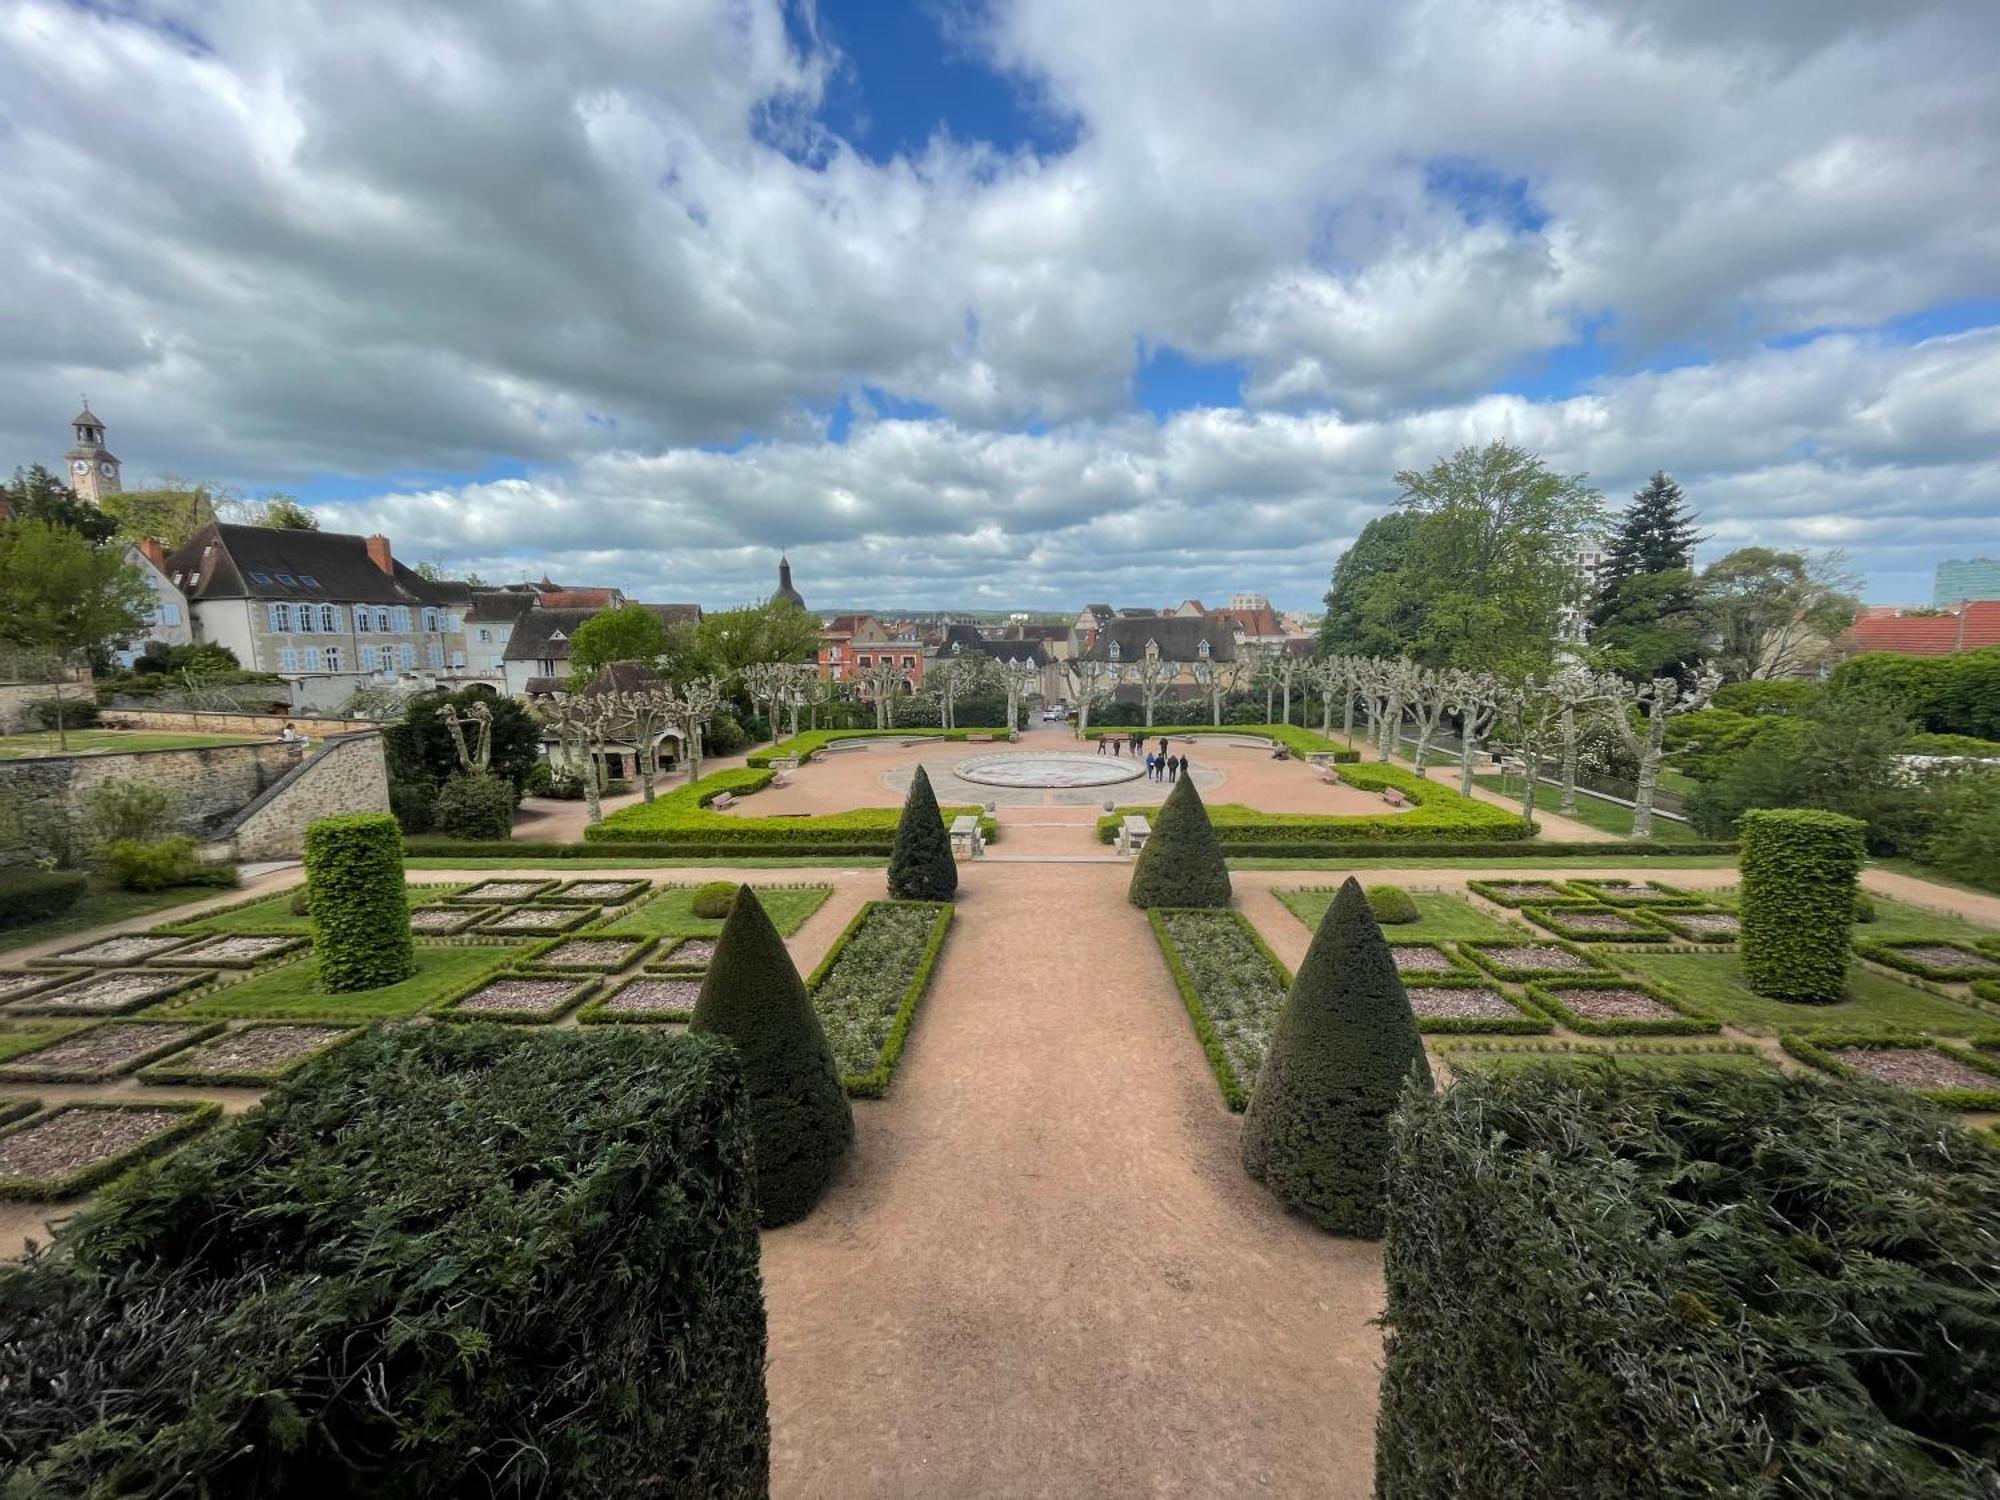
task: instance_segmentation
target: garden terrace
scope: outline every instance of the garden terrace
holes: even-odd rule
[[[719,936],[723,919],[697,917],[692,910],[696,885],[671,885],[657,888],[651,897],[592,928],[591,935],[634,936],[662,938]],[[754,884],[754,889],[772,922],[782,936],[790,936],[825,903],[834,887],[824,884]]]
[[[136,970],[91,973],[0,1007],[0,1015],[107,1016],[128,1014],[192,989],[207,986],[219,977],[217,971]]]
[[[447,946],[419,945],[415,952],[415,971],[410,977],[379,989],[333,992],[320,985],[314,959],[307,957],[254,973],[239,983],[216,989],[170,1007],[173,1016],[339,1022],[357,1022],[411,1017],[435,1006],[467,985],[517,961],[524,950],[517,944],[466,944]]]
[[[1920,1035],[1897,1036],[1823,1033],[1814,1036],[1788,1035],[1782,1041],[1787,1053],[1838,1077],[1861,1080],[1915,1093],[1946,1107],[1964,1110],[2000,1110],[2000,1055],[1930,1040]]]
[[[237,1026],[140,1070],[140,1080],[155,1085],[267,1086],[291,1075],[311,1061],[363,1035],[362,1027],[278,1022]]]
[[[221,1025],[181,1021],[136,1019],[89,1024],[17,1053],[0,1065],[0,1082],[94,1083],[118,1077],[220,1031]]]

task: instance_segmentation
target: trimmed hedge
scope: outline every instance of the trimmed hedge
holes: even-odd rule
[[[648,802],[632,805],[585,829],[585,841],[648,844],[669,855],[686,857],[764,852],[887,855],[892,846],[900,810],[889,808],[864,808],[836,814],[802,817],[737,817],[708,810],[715,799],[725,793],[744,798],[768,786],[776,774],[766,767],[719,771]],[[953,806],[940,812],[947,819],[965,813],[980,815],[988,841],[997,837],[997,819],[984,816],[977,806]],[[447,844],[429,852],[451,855],[466,855],[472,851]],[[522,845],[508,844],[503,852],[512,855],[522,851]],[[592,857],[603,857],[603,850],[584,850]]]
[[[1191,776],[1181,776],[1152,820],[1151,833],[1136,859],[1128,888],[1128,899],[1137,907],[1220,908],[1230,906],[1232,891],[1228,870],[1202,800]]]
[[[415,971],[414,944],[410,931],[401,833],[392,815],[359,812],[320,820],[308,826],[304,843],[304,861],[321,987],[336,993],[381,988],[410,977]]]
[[[1241,913],[1207,908],[1154,908],[1146,913],[1200,1045],[1229,1110],[1239,1113],[1248,1107],[1252,1087],[1268,1052],[1270,1039],[1292,983],[1291,974]]]
[[[2000,1299],[1987,1272],[2000,1205],[2000,1152],[1951,1126],[1931,1105],[1805,1077],[1709,1068],[1684,1074],[1528,1065],[1404,1099],[1388,1164],[1386,1360],[1375,1443],[1378,1500],[1540,1500],[1552,1496],[1785,1496],[1792,1500],[1975,1500],[2000,1480]]]
[[[184,834],[154,840],[120,839],[105,844],[99,852],[111,881],[122,889],[149,892],[180,887],[234,887],[239,881],[234,863],[205,861],[199,858],[197,840]]]
[[[823,1027],[839,1031],[850,1012],[866,1033],[852,1038],[866,1046],[866,1067],[851,1066],[841,1074],[842,1086],[851,1098],[883,1098],[887,1094],[919,1004],[925,994],[956,911],[950,902],[908,902],[891,900],[865,902],[805,983]],[[907,914],[926,918],[920,936],[897,930]],[[878,1037],[873,1029],[886,1018],[886,1026]],[[841,1047],[831,1042],[839,1064]]]
[[[1403,925],[1420,921],[1421,913],[1414,900],[1401,886],[1389,884],[1367,886],[1365,894],[1376,921],[1383,925]]]
[[[88,887],[87,877],[82,872],[61,870],[9,869],[0,871],[0,930],[24,927],[61,915],[75,906]]]
[[[949,902],[957,891],[958,872],[947,829],[924,766],[916,767],[898,819],[887,872],[887,887],[892,899]]]
[[[691,898],[690,909],[695,917],[711,920],[725,919],[734,903],[737,889],[735,883],[728,881],[711,881],[698,887]]]
[[[1854,943],[1854,950],[1864,957],[1888,967],[1929,979],[1948,982],[1982,978],[2000,978],[2000,958],[1965,944],[1944,939],[1904,939],[1900,940],[1864,940]],[[1964,962],[1948,966],[1930,963],[1906,949],[1951,949],[1964,955]]]
[[[1946,1108],[1957,1110],[2000,1110],[2000,1059],[1991,1052],[1965,1048],[1921,1033],[1843,1032],[1816,1032],[1810,1035],[1786,1034],[1779,1039],[1784,1050],[1798,1059],[1841,1078],[1895,1091],[1913,1093]],[[1897,1085],[1885,1084],[1833,1054],[1835,1050],[1848,1048],[1906,1048],[1933,1051],[1993,1077],[1990,1086],[1981,1087],[1957,1085],[1901,1090]]]
[[[1526,983],[1526,992],[1533,1006],[1580,1034],[1615,1037],[1708,1035],[1720,1032],[1721,1023],[1658,984],[1622,975],[1547,977]],[[1573,1009],[1565,1000],[1565,993],[1581,989],[1618,989],[1639,991],[1674,1013],[1670,1016],[1649,1018],[1631,1017],[1592,1018]]]
[[[803,1218],[821,1198],[853,1140],[852,1115],[828,1041],[791,958],[752,887],[739,890],[702,983],[690,1023],[693,1034],[715,1033],[734,1045],[742,1061],[749,1096],[757,1197],[762,1225],[774,1228]]]
[[[838,741],[861,739],[901,740],[906,739],[934,739],[942,741],[965,741],[972,733],[1007,733],[1004,729],[957,728],[949,730],[932,727],[913,727],[887,730],[872,728],[834,729],[806,731],[746,756],[746,766],[759,769],[768,768],[773,759],[795,756],[802,764],[815,754]]]
[[[1864,852],[1862,822],[1839,814],[1807,809],[1754,809],[1741,816],[1742,843],[1739,952],[1746,981],[1755,993],[1776,999],[1807,1003],[1832,1003],[1844,993],[1855,895]]]
[[[1293,982],[1245,1114],[1241,1145],[1246,1171],[1286,1204],[1329,1232],[1364,1238],[1380,1236],[1383,1221],[1384,1163],[1389,1147],[1389,1118],[1400,1094],[1432,1088],[1432,1075],[1402,983],[1358,881],[1348,878],[1329,907]]]
[[[515,791],[511,781],[489,774],[464,774],[451,777],[437,793],[433,811],[433,825],[438,832],[450,838],[505,840],[511,831],[516,807]]]
[[[1512,845],[1533,837],[1535,831],[1506,809],[1463,796],[1452,788],[1394,766],[1371,763],[1335,767],[1341,780],[1362,790],[1398,789],[1412,805],[1407,811],[1360,815],[1286,814],[1264,812],[1241,804],[1219,804],[1207,809],[1223,852],[1239,857],[1282,857],[1328,847],[1349,855],[1359,840],[1391,844],[1390,854],[1414,853],[1413,844],[1428,840],[1480,842],[1490,854],[1494,843]],[[1132,812],[1151,813],[1150,807],[1120,808],[1098,819],[1098,841],[1113,844],[1123,817]],[[1592,846],[1601,859],[1609,845]]]
[[[10,1385],[7,1422],[19,1493],[379,1496],[764,1495],[768,1481],[764,1328],[746,1100],[739,1068],[726,1045],[629,1028],[532,1032],[471,1025],[377,1032],[318,1062],[207,1140],[113,1190],[59,1237],[72,1252],[0,1271],[0,1347],[36,1378]],[[152,1378],[132,1378],[131,1361],[153,1360]]]
[[[1195,725],[1115,726],[1092,728],[1080,737],[1087,742],[1107,737],[1124,738],[1133,733],[1143,733],[1144,738],[1207,736],[1263,739],[1285,747],[1301,758],[1311,754],[1328,755],[1335,763],[1350,764],[1360,761],[1360,751],[1339,744],[1315,731],[1294,725],[1266,724],[1223,725],[1201,724]]]

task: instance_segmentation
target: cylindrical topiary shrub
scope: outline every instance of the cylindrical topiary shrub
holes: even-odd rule
[[[1413,898],[1401,886],[1385,884],[1367,887],[1365,892],[1368,903],[1377,922],[1383,925],[1400,925],[1418,922],[1421,914]]]
[[[889,893],[896,899],[950,901],[956,893],[958,878],[948,833],[927,774],[920,764],[916,769],[900,816],[888,868],[887,881]]]
[[[1859,872],[1864,853],[1862,822],[1842,815],[1809,809],[1755,809],[1740,818],[1741,923],[1738,952],[1750,989],[1770,998],[1803,1003],[1833,1003],[1844,995]]]
[[[516,801],[512,784],[503,778],[483,773],[458,775],[448,781],[436,797],[433,815],[435,830],[449,837],[472,840],[505,840],[511,836]]]
[[[394,817],[385,813],[357,813],[323,819],[308,826],[304,844],[306,881],[321,983],[328,990],[340,992],[374,989],[401,981],[414,973],[415,962],[405,886],[402,836]]]
[[[735,883],[728,881],[712,881],[704,884],[697,888],[691,899],[692,914],[699,918],[715,920],[727,917],[734,903],[738,887]]]
[[[1427,1090],[1433,1082],[1416,1023],[1395,963],[1358,881],[1348,878],[1327,910],[1297,973],[1245,1114],[1241,1148],[1246,1170],[1290,1207],[1332,1233],[1374,1239],[1382,1234],[1384,1177],[1389,1147],[1389,1119],[1413,1073]]]
[[[752,1138],[760,1218],[766,1228],[803,1219],[824,1193],[853,1138],[852,1114],[828,1040],[783,942],[753,890],[745,884],[737,892],[692,1013],[691,1031],[719,1035],[733,1043],[741,1060],[751,1103]]]
[[[1183,776],[1174,786],[1153,823],[1151,835],[1135,863],[1128,894],[1133,905],[1140,907],[1229,907],[1233,893],[1226,864],[1192,776]]]

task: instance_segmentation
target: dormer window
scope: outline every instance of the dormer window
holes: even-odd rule
[[[1207,661],[1210,656],[1210,644],[1205,638],[1197,643],[1197,655],[1200,660]]]
[[[1108,644],[1107,653],[1110,660],[1114,662],[1120,660],[1121,652],[1120,643],[1114,639]]]

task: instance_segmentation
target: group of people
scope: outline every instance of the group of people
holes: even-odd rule
[[[1145,748],[1145,734],[1136,731],[1122,736],[1102,735],[1097,742],[1097,754],[1102,755],[1108,752],[1115,757],[1122,757],[1128,749],[1135,760],[1144,755],[1146,771],[1149,779],[1168,782],[1178,781],[1181,775],[1190,769],[1189,758],[1169,753],[1169,740],[1162,735],[1157,752]]]

